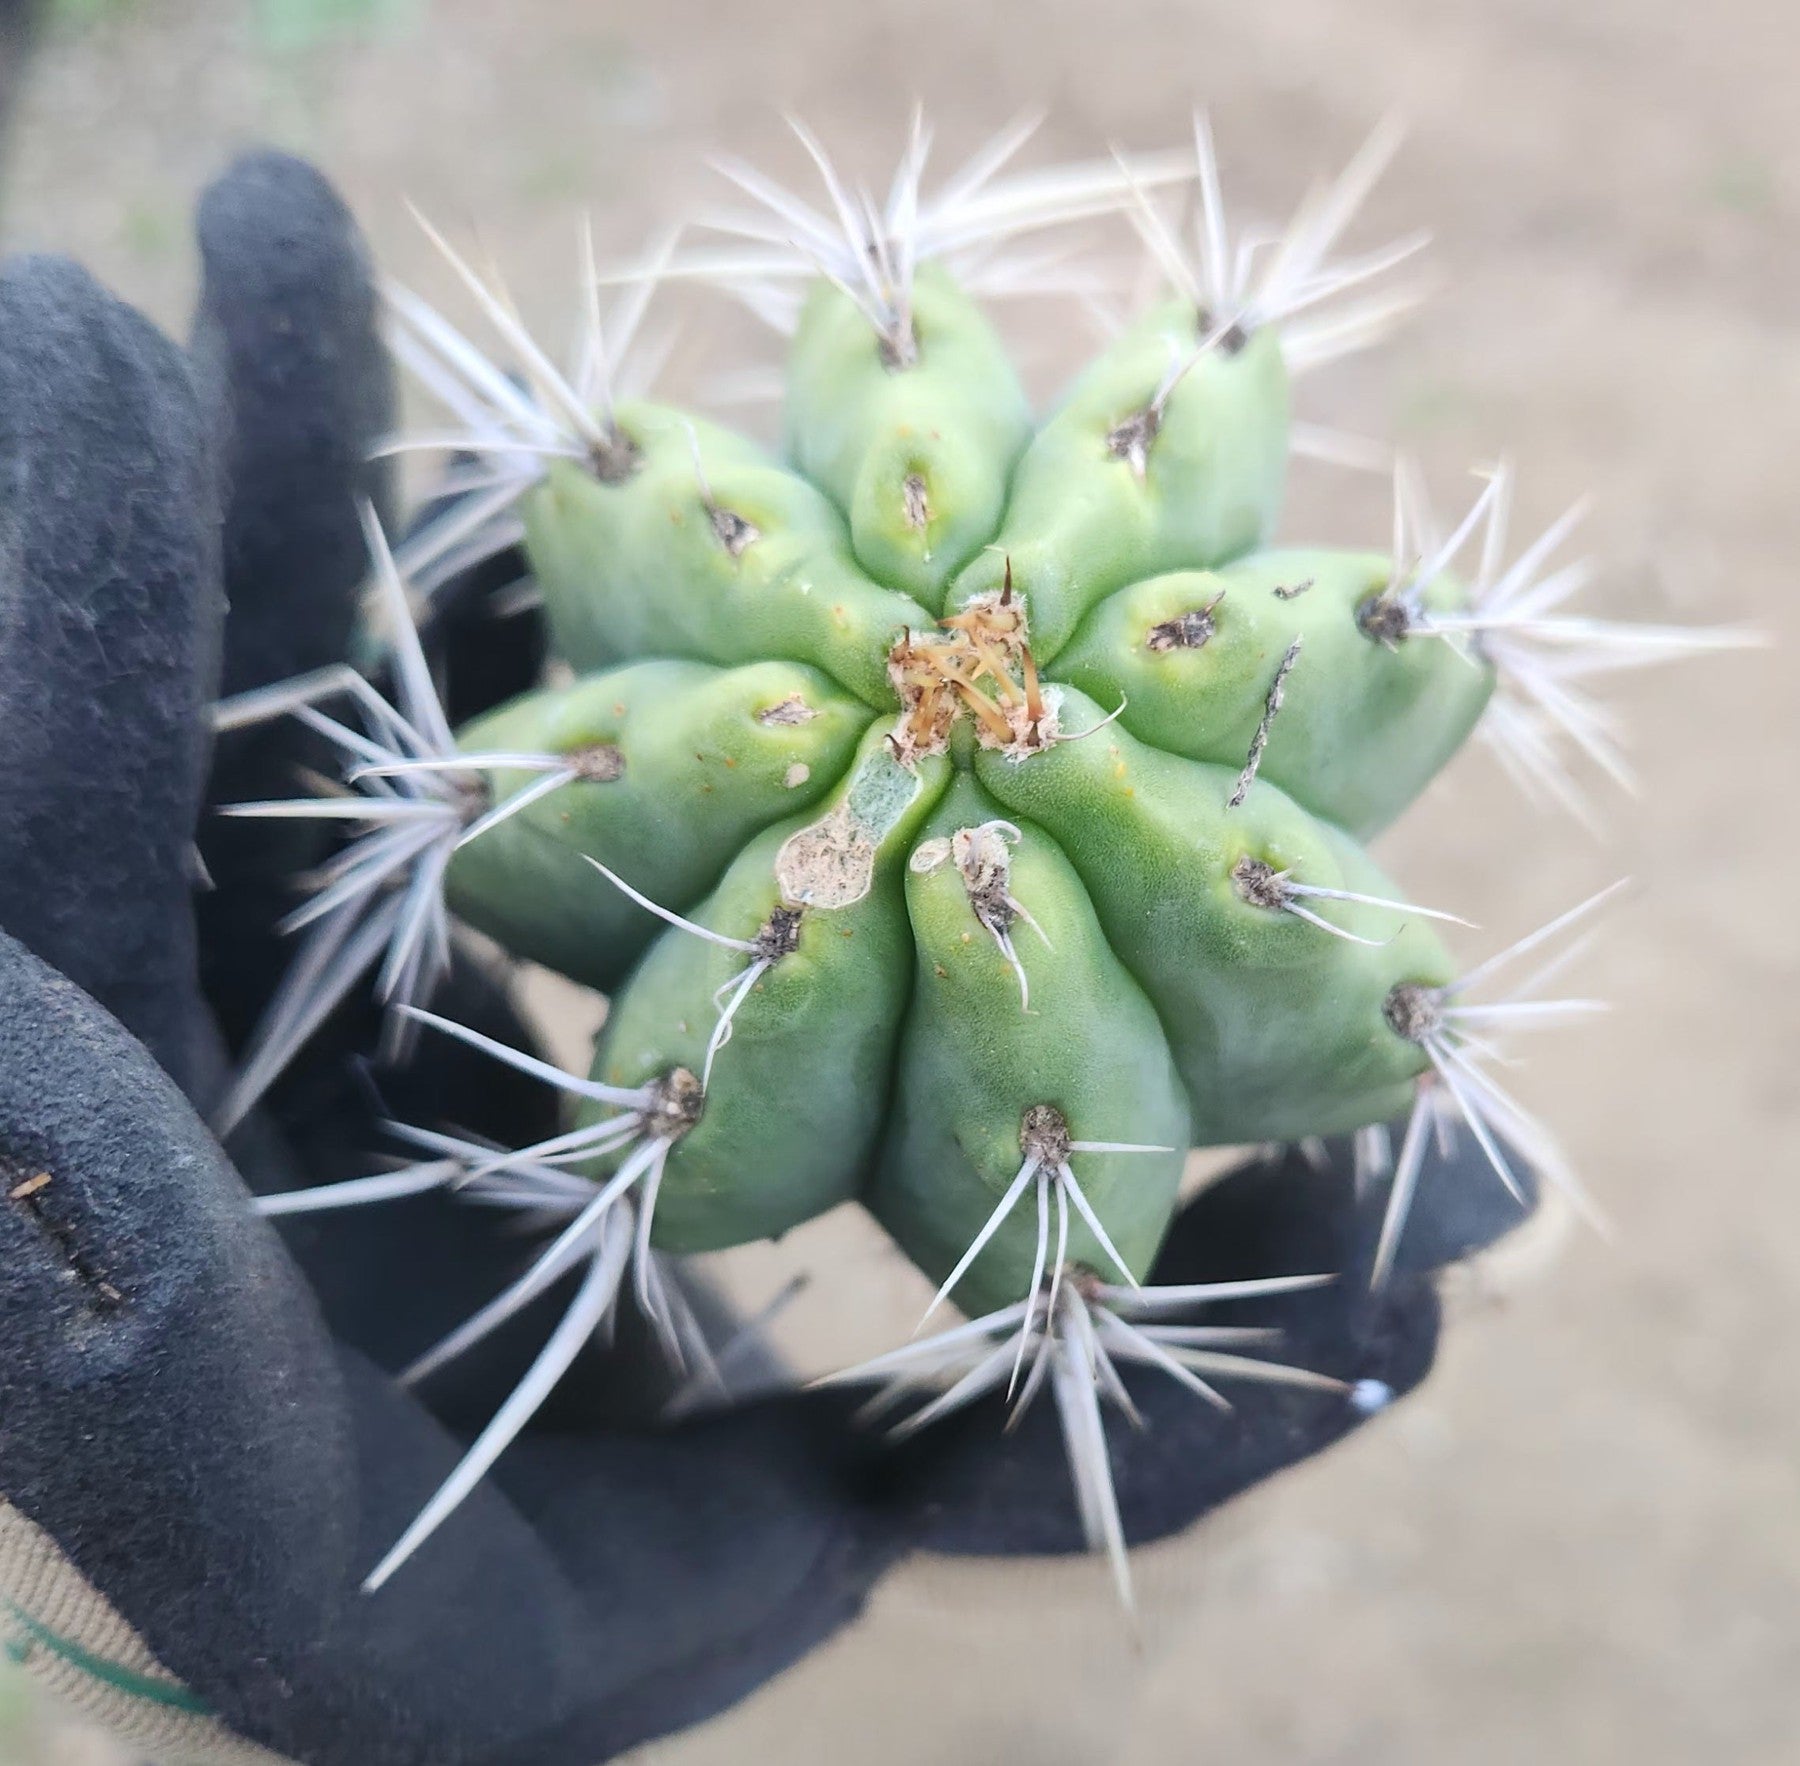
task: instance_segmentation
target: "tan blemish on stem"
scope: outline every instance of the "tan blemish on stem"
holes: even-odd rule
[[[776,880],[785,901],[820,909],[845,907],[863,898],[871,889],[878,846],[900,822],[922,788],[918,775],[898,762],[886,747],[877,746],[864,753],[844,793],[819,820],[789,836],[776,856]]]
[[[622,751],[615,744],[595,743],[568,752],[563,759],[579,781],[602,783],[615,782],[624,775],[626,764]]]
[[[781,848],[776,861],[777,882],[785,898],[827,909],[847,906],[867,895],[872,883],[876,842],[845,799],[834,806],[821,820],[792,834]]]
[[[676,1067],[653,1084],[650,1101],[644,1112],[646,1129],[651,1137],[672,1140],[680,1138],[698,1122],[704,1106],[704,1089],[698,1076],[686,1067]]]
[[[731,558],[738,559],[761,535],[760,530],[751,521],[732,510],[719,505],[708,505],[707,512],[714,537]]]

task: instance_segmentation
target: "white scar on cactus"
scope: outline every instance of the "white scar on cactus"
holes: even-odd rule
[[[392,1008],[428,1001],[449,966],[451,938],[443,882],[454,851],[585,773],[580,755],[458,751],[414,626],[407,593],[374,512],[365,504],[362,513],[388,633],[395,702],[391,704],[352,669],[329,669],[221,702],[214,728],[230,730],[280,715],[291,715],[331,743],[342,767],[342,780],[319,780],[315,796],[221,806],[219,813],[239,818],[342,821],[361,830],[312,875],[309,898],[279,923],[283,932],[305,932],[299,952],[266,1007],[214,1124],[221,1135],[233,1128],[287,1066],[302,1045],[367,972],[378,965],[377,995]],[[484,776],[495,771],[527,771],[541,776],[496,804]],[[317,701],[347,694],[361,712],[361,731],[317,710]],[[407,1046],[406,1022],[391,1014],[384,1031],[384,1052],[392,1058]]]
[[[565,373],[532,337],[496,274],[479,272],[416,210],[419,224],[472,298],[505,352],[501,361],[493,359],[415,292],[391,282],[385,288],[390,350],[455,421],[453,427],[397,435],[376,448],[377,455],[422,451],[468,456],[435,490],[458,499],[401,546],[400,568],[421,596],[524,537],[514,508],[557,457],[582,462],[609,483],[629,475],[636,463],[636,446],[617,424],[616,403],[647,392],[664,366],[673,333],[646,339],[644,325],[652,296],[678,241],[678,232],[665,235],[643,272],[603,311],[591,226],[584,223],[580,240],[581,319],[573,363]]]
[[[700,1083],[681,1068],[649,1085],[626,1089],[579,1077],[445,1018],[414,1009],[408,1015],[574,1097],[612,1107],[617,1115],[515,1150],[403,1125],[389,1125],[395,1135],[430,1156],[398,1170],[258,1199],[259,1212],[276,1217],[337,1210],[441,1190],[473,1205],[510,1211],[534,1226],[565,1223],[524,1273],[402,1372],[402,1383],[418,1384],[467,1352],[574,1271],[584,1271],[564,1314],[531,1366],[448,1478],[362,1584],[366,1593],[377,1591],[457,1509],[534,1416],[590,1338],[609,1329],[629,1270],[638,1307],[652,1326],[672,1366],[713,1384],[718,1378],[707,1341],[678,1285],[668,1281],[649,1242],[657,1195],[670,1151],[699,1117]],[[605,1179],[589,1178],[568,1166],[622,1152],[618,1168]]]
[[[1240,1379],[1339,1394],[1351,1390],[1342,1381],[1313,1371],[1231,1352],[1236,1348],[1267,1345],[1280,1335],[1267,1329],[1158,1322],[1208,1302],[1285,1294],[1323,1286],[1336,1278],[1321,1274],[1157,1287],[1111,1285],[1083,1267],[1064,1267],[1060,1254],[1047,1279],[1041,1267],[1029,1298],[829,1377],[828,1384],[880,1380],[883,1386],[861,1413],[866,1420],[936,1389],[936,1394],[891,1429],[901,1439],[1005,1387],[1012,1406],[1008,1427],[1017,1424],[1048,1380],[1054,1395],[1084,1538],[1090,1549],[1106,1552],[1121,1601],[1132,1612],[1134,1601],[1123,1523],[1112,1478],[1101,1400],[1110,1401],[1136,1426],[1142,1421],[1119,1372],[1119,1362],[1157,1368],[1218,1409],[1232,1408],[1209,1379]]]
[[[1284,229],[1246,228],[1234,239],[1225,208],[1211,130],[1204,112],[1196,114],[1194,165],[1200,200],[1190,243],[1121,162],[1133,190],[1132,219],[1161,278],[1196,309],[1205,337],[1199,349],[1240,346],[1256,330],[1279,326],[1283,358],[1292,373],[1306,372],[1379,342],[1420,299],[1418,288],[1402,289],[1344,304],[1338,298],[1384,276],[1416,255],[1429,240],[1419,232],[1362,255],[1332,256],[1398,147],[1404,131],[1392,120],[1381,124],[1335,180],[1308,193]],[[1335,438],[1323,437],[1326,458],[1335,450]]]
[[[1393,556],[1389,586],[1358,614],[1366,634],[1391,646],[1413,636],[1440,638],[1495,669],[1496,691],[1475,732],[1532,798],[1550,797],[1590,824],[1594,806],[1564,757],[1568,743],[1626,791],[1636,789],[1617,721],[1586,689],[1597,677],[1702,653],[1757,647],[1766,639],[1746,627],[1701,628],[1598,619],[1567,611],[1567,603],[1593,580],[1596,567],[1587,559],[1553,567],[1548,563],[1586,513],[1586,500],[1575,503],[1509,564],[1504,562],[1512,489],[1511,464],[1498,464],[1456,528],[1446,535],[1434,515],[1414,464],[1403,458],[1395,467]],[[1482,549],[1462,610],[1429,608],[1422,598],[1480,529]]]
[[[684,253],[667,267],[668,276],[706,281],[725,290],[781,335],[794,333],[808,283],[822,276],[840,289],[867,318],[896,367],[914,361],[913,288],[918,265],[940,259],[970,293],[988,298],[1046,294],[1090,295],[1103,286],[1091,271],[1056,250],[1007,250],[1023,235],[1120,212],[1133,200],[1133,190],[1187,181],[1192,171],[1180,155],[1147,155],[1122,164],[1082,163],[1002,176],[1040,124],[1037,117],[1022,118],[994,136],[929,196],[922,187],[933,138],[921,112],[915,111],[909,138],[884,200],[845,179],[806,125],[790,117],[789,124],[817,171],[828,201],[823,211],[740,160],[715,161],[716,168],[758,207],[697,216],[696,225],[736,243]],[[621,273],[624,280],[644,274],[641,266]]]
[[[1422,1170],[1429,1134],[1447,1157],[1456,1128],[1467,1128],[1496,1175],[1523,1208],[1531,1204],[1520,1169],[1557,1185],[1599,1230],[1605,1223],[1552,1136],[1496,1081],[1492,1069],[1508,1060],[1499,1040],[1508,1035],[1590,1018],[1609,1009],[1605,1002],[1587,998],[1543,998],[1539,990],[1587,949],[1592,934],[1583,935],[1492,1003],[1473,1002],[1466,997],[1502,969],[1559,938],[1626,887],[1623,879],[1569,910],[1443,987],[1404,982],[1391,990],[1383,1010],[1390,1029],[1422,1049],[1432,1068],[1420,1081],[1399,1151],[1393,1157],[1386,1137],[1357,1142],[1357,1178],[1360,1186],[1386,1169],[1391,1173],[1389,1195],[1371,1275],[1371,1286],[1381,1287],[1390,1275]]]

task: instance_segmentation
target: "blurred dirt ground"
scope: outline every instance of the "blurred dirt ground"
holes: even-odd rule
[[[1196,100],[1207,103],[1239,206],[1278,214],[1392,108],[1413,128],[1362,237],[1431,225],[1437,295],[1401,343],[1306,385],[1305,415],[1412,445],[1447,499],[1468,467],[1507,452],[1519,462],[1521,533],[1592,487],[1588,543],[1609,565],[1595,603],[1633,616],[1759,623],[1780,646],[1619,683],[1644,792],[1609,800],[1605,839],[1524,803],[1479,756],[1461,762],[1384,846],[1415,899],[1457,906],[1501,939],[1625,873],[1638,883],[1583,975],[1619,1008],[1600,1029],[1544,1042],[1518,1084],[1562,1133],[1618,1227],[1615,1244],[1574,1233],[1550,1273],[1465,1284],[1437,1378],[1397,1414],[1176,1544],[1144,1555],[1146,1645],[1128,1647],[1094,1566],[916,1565],[880,1590],[864,1623],[730,1716],[651,1755],[665,1762],[901,1762],[1113,1766],[1219,1758],[1243,1766],[1492,1766],[1523,1760],[1781,1766],[1800,1758],[1800,1159],[1800,917],[1792,911],[1800,725],[1791,678],[1800,473],[1800,20],[1788,0],[1489,0],[1260,0],[791,3],[423,0],[376,40],[275,57],[224,0],[175,6],[118,4],[50,46],[19,117],[0,238],[72,251],[167,321],[180,324],[192,278],[185,208],[234,146],[270,136],[319,158],[346,191],[390,268],[447,294],[401,201],[479,231],[533,316],[565,325],[579,211],[616,253],[710,188],[704,157],[726,150],[801,176],[778,113],[791,106],[860,171],[884,173],[915,98],[928,105],[950,157],[1026,107],[1047,106],[1042,158],[1179,141]],[[880,1343],[913,1290],[866,1236],[835,1219],[797,1236],[799,1257],[833,1264],[789,1321],[801,1354],[828,1331]],[[1286,531],[1379,543],[1387,507],[1378,481],[1302,466]],[[766,341],[714,303],[677,354],[676,386],[773,357]],[[1068,308],[1015,315],[1042,385],[1091,344],[1084,320]],[[87,1759],[49,1731],[32,1753],[0,1736],[0,1761]],[[737,1269],[745,1293],[772,1291],[776,1260],[751,1254]]]

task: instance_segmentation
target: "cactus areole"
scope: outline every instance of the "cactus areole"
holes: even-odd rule
[[[1169,180],[1162,163],[999,178],[1004,141],[926,201],[917,135],[886,206],[851,197],[820,157],[834,211],[824,216],[748,171],[738,181],[775,212],[723,247],[664,255],[634,276],[606,322],[590,253],[582,359],[564,376],[529,338],[506,301],[443,247],[505,347],[494,361],[417,296],[393,291],[396,345],[464,428],[425,439],[474,459],[464,504],[392,557],[371,530],[388,602],[396,704],[355,682],[363,733],[326,718],[360,797],[312,806],[366,822],[297,919],[312,941],[246,1069],[239,1106],[276,1070],[329,995],[381,961],[381,991],[415,1020],[445,959],[450,915],[613,999],[586,1079],[499,1049],[576,1099],[568,1132],[536,1148],[497,1151],[421,1134],[434,1161],[367,1183],[458,1188],[570,1222],[525,1281],[443,1346],[448,1355],[581,1261],[592,1269],[559,1342],[603,1318],[625,1271],[676,1350],[691,1333],[657,1273],[657,1253],[713,1250],[775,1235],[855,1198],[974,1324],[871,1365],[913,1388],[948,1387],[912,1424],[1005,1383],[1056,1392],[1090,1536],[1124,1566],[1094,1395],[1120,1392],[1112,1358],[1153,1363],[1211,1394],[1195,1370],[1307,1383],[1305,1371],[1204,1350],[1205,1329],[1154,1322],[1207,1292],[1145,1289],[1191,1147],[1347,1133],[1406,1114],[1376,1279],[1389,1267],[1429,1134],[1467,1127],[1510,1185],[1515,1161],[1558,1172],[1549,1144],[1491,1074],[1492,1032],[1572,1002],[1473,1003],[1433,925],[1450,917],[1408,904],[1366,850],[1480,725],[1518,770],[1568,795],[1556,737],[1610,765],[1607,729],[1580,691],[1587,675],[1682,648],[1691,636],[1561,615],[1579,572],[1543,568],[1567,522],[1505,564],[1506,473],[1495,473],[1454,532],[1439,534],[1408,469],[1397,474],[1391,551],[1276,544],[1295,375],[1368,340],[1393,307],[1332,305],[1413,249],[1331,255],[1388,146],[1379,139],[1299,213],[1273,252],[1232,248],[1205,128],[1199,131],[1199,245],[1178,242],[1147,186]],[[1117,332],[1046,415],[1036,416],[982,303],[996,241],[1110,208],[1133,216],[1170,293]],[[781,451],[625,391],[625,360],[654,282],[686,276],[721,283],[789,334]],[[468,558],[521,540],[567,680],[449,730],[410,626],[401,575],[424,593]],[[485,1440],[376,1580],[459,1499],[501,1444]],[[545,1391],[567,1359],[549,1351],[532,1378]],[[1266,1292],[1332,1273],[1268,1272]]]

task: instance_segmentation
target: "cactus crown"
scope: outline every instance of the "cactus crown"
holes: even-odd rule
[[[716,219],[714,244],[664,243],[602,315],[603,277],[584,248],[582,350],[566,374],[524,333],[507,300],[435,238],[507,352],[495,360],[412,293],[393,291],[396,346],[457,423],[416,441],[464,451],[463,501],[407,544],[399,562],[424,589],[484,551],[521,540],[571,685],[544,687],[452,734],[444,724],[378,532],[398,704],[358,687],[361,731],[302,709],[340,744],[361,797],[250,810],[351,815],[365,825],[297,920],[313,939],[239,1092],[241,1107],[338,993],[382,953],[381,988],[400,1005],[422,1003],[447,951],[447,913],[615,997],[587,1080],[494,1049],[574,1096],[574,1126],[542,1146],[501,1152],[435,1139],[415,1173],[568,1216],[527,1289],[583,1261],[596,1273],[576,1316],[603,1313],[627,1270],[675,1355],[697,1353],[656,1274],[656,1255],[765,1238],[854,1196],[974,1323],[874,1363],[897,1398],[929,1394],[908,1429],[1003,1385],[1024,1403],[1049,1382],[1068,1433],[1084,1521],[1126,1577],[1097,1404],[1128,1401],[1114,1361],[1152,1364],[1219,1402],[1204,1374],[1336,1387],[1169,1318],[1224,1291],[1145,1288],[1190,1147],[1343,1133],[1407,1115],[1376,1279],[1389,1270],[1429,1129],[1466,1124],[1509,1185],[1521,1163],[1566,1179],[1553,1147],[1494,1078],[1494,1034],[1582,1010],[1585,1002],[1471,1003],[1427,911],[1405,902],[1365,849],[1476,729],[1492,728],[1517,766],[1566,793],[1560,735],[1612,766],[1613,738],[1580,689],[1588,673],[1680,649],[1688,635],[1612,628],[1559,611],[1581,573],[1546,567],[1568,521],[1504,564],[1505,471],[1441,534],[1408,468],[1397,473],[1393,551],[1270,546],[1290,450],[1290,379],[1383,331],[1401,303],[1378,285],[1420,242],[1335,255],[1394,138],[1384,129],[1277,239],[1230,233],[1208,130],[1196,129],[1197,235],[1184,242],[1159,205],[1167,160],[1009,174],[1025,131],[1010,130],[927,198],[928,135],[918,122],[885,201],[851,189],[802,130],[827,192],[822,212],[742,165],[727,173],[760,208]],[[1009,292],[1034,278],[1005,248],[1027,231],[1111,210],[1129,215],[1168,286],[1038,419],[974,290]],[[686,278],[719,284],[791,337],[781,458],[705,421],[628,394],[626,366],[655,283]],[[565,1332],[532,1379],[542,1387],[574,1353]],[[1329,1272],[1272,1272],[1257,1292],[1308,1285]],[[1480,538],[1472,576],[1451,569]]]

